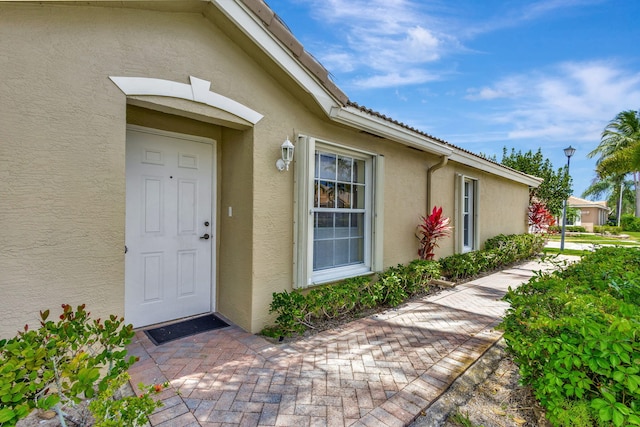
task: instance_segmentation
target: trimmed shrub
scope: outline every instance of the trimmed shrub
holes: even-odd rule
[[[273,293],[273,299],[270,306],[270,313],[277,313],[275,325],[264,329],[261,334],[273,337],[281,337],[304,333],[309,328],[315,329],[318,324],[328,320],[356,316],[364,310],[380,307],[397,306],[407,299],[428,289],[430,281],[443,275],[451,280],[460,280],[475,276],[482,272],[495,270],[533,256],[542,251],[545,243],[545,237],[539,234],[508,235],[500,235],[486,241],[487,250],[458,254],[437,261],[429,260],[415,260],[407,265],[400,264],[389,268],[375,278],[364,276],[347,279],[341,282],[317,287],[310,290],[296,290]]]
[[[565,229],[567,233],[568,232],[577,233],[582,233],[586,232],[586,230],[583,226],[567,225]],[[548,230],[550,234],[551,233],[561,233],[562,228],[561,225],[559,226],[550,226]]]
[[[524,234],[520,235],[499,235],[485,241],[485,250],[452,255],[439,260],[444,276],[454,281],[463,280],[477,275],[482,272],[492,271],[525,259],[530,258],[541,252],[545,244],[545,236],[538,234]]]
[[[617,235],[621,233],[622,229],[622,227],[606,225],[604,226],[594,226],[594,232],[600,234],[604,234],[608,233],[610,234]]]
[[[621,226],[623,231],[640,232],[640,218],[634,216],[630,214],[626,214],[621,216]]]
[[[535,277],[526,284],[508,292],[504,299],[511,305],[501,325],[508,348],[520,370],[523,382],[533,388],[535,396],[546,409],[549,420],[555,425],[589,426],[600,425],[615,426],[640,425],[640,307],[640,250],[632,248],[605,247],[583,257],[581,262],[571,265],[562,271]],[[580,408],[580,424],[576,416],[576,408]]]
[[[307,291],[297,289],[290,292],[285,291],[273,293],[273,298],[270,308],[270,313],[278,313],[275,325],[264,329],[261,334],[274,337],[289,336],[302,333],[310,328],[316,328],[318,324],[324,321],[354,316],[365,310],[377,307],[396,306],[408,298],[427,289],[431,280],[441,275],[439,262],[430,260],[415,260],[406,266],[400,265],[390,268],[379,274],[376,281],[368,276],[350,278],[335,284],[320,286]]]

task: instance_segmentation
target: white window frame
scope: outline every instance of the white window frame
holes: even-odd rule
[[[457,177],[456,193],[457,193],[456,201],[457,237],[457,253],[463,253],[473,251],[479,249],[479,238],[480,234],[479,217],[479,179],[459,174]],[[464,238],[466,233],[464,220],[467,213],[465,210],[466,184],[468,184],[471,191],[469,207],[471,211],[469,212],[470,218],[471,245],[465,244]]]
[[[295,212],[294,233],[294,288],[303,288],[333,282],[350,277],[368,274],[382,270],[383,234],[383,221],[384,156],[311,137],[301,135],[297,137],[295,165],[295,191],[294,208]],[[313,267],[314,231],[314,173],[316,149],[344,155],[365,161],[365,212],[365,230],[364,263],[314,271]]]

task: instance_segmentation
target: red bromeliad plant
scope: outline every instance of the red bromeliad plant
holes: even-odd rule
[[[528,209],[528,214],[529,224],[533,233],[547,233],[550,226],[555,225],[555,220],[553,216],[547,209],[545,204],[541,202],[532,202]]]
[[[427,260],[432,260],[434,257],[434,251],[437,246],[438,248],[438,239],[439,240],[450,235],[452,227],[449,224],[451,219],[442,216],[442,207],[434,207],[432,212],[428,217],[421,216],[421,222],[418,226],[418,232],[416,236],[419,240],[420,248],[419,246],[418,253],[420,259]]]

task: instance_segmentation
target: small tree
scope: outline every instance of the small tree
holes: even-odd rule
[[[534,153],[530,150],[525,153],[512,149],[509,155],[505,146],[503,149],[503,157],[501,163],[506,166],[524,173],[538,177],[543,178],[543,182],[536,188],[530,189],[530,202],[539,201],[545,203],[545,208],[554,215],[560,216],[562,212],[564,202],[571,194],[571,185],[572,181],[565,166],[554,171],[553,166],[549,159],[544,158],[540,148]]]
[[[450,235],[452,227],[449,226],[450,218],[442,216],[442,207],[434,207],[431,214],[425,217],[421,216],[421,222],[418,226],[418,231],[416,236],[419,240],[419,245],[418,254],[420,259],[425,260],[432,260],[434,257],[434,251],[437,246],[438,248],[438,239],[439,240]]]
[[[528,208],[528,215],[529,225],[533,233],[547,233],[550,226],[555,225],[555,220],[551,212],[547,209],[545,204],[541,202],[533,202]]]

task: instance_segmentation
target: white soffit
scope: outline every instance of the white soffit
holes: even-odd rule
[[[440,143],[436,142],[409,129],[402,126],[396,125],[376,116],[372,116],[354,107],[346,106],[348,107],[334,108],[331,112],[331,118],[338,122],[379,135],[394,141],[432,153],[440,155],[450,156],[453,152],[452,148]]]
[[[167,80],[153,78],[139,77],[126,77],[110,76],[110,78],[126,96],[137,96],[142,95],[171,97],[184,99],[208,105],[230,113],[247,121],[255,125],[265,116],[238,102],[209,90],[211,83],[205,80],[190,76],[190,84],[181,83]]]

